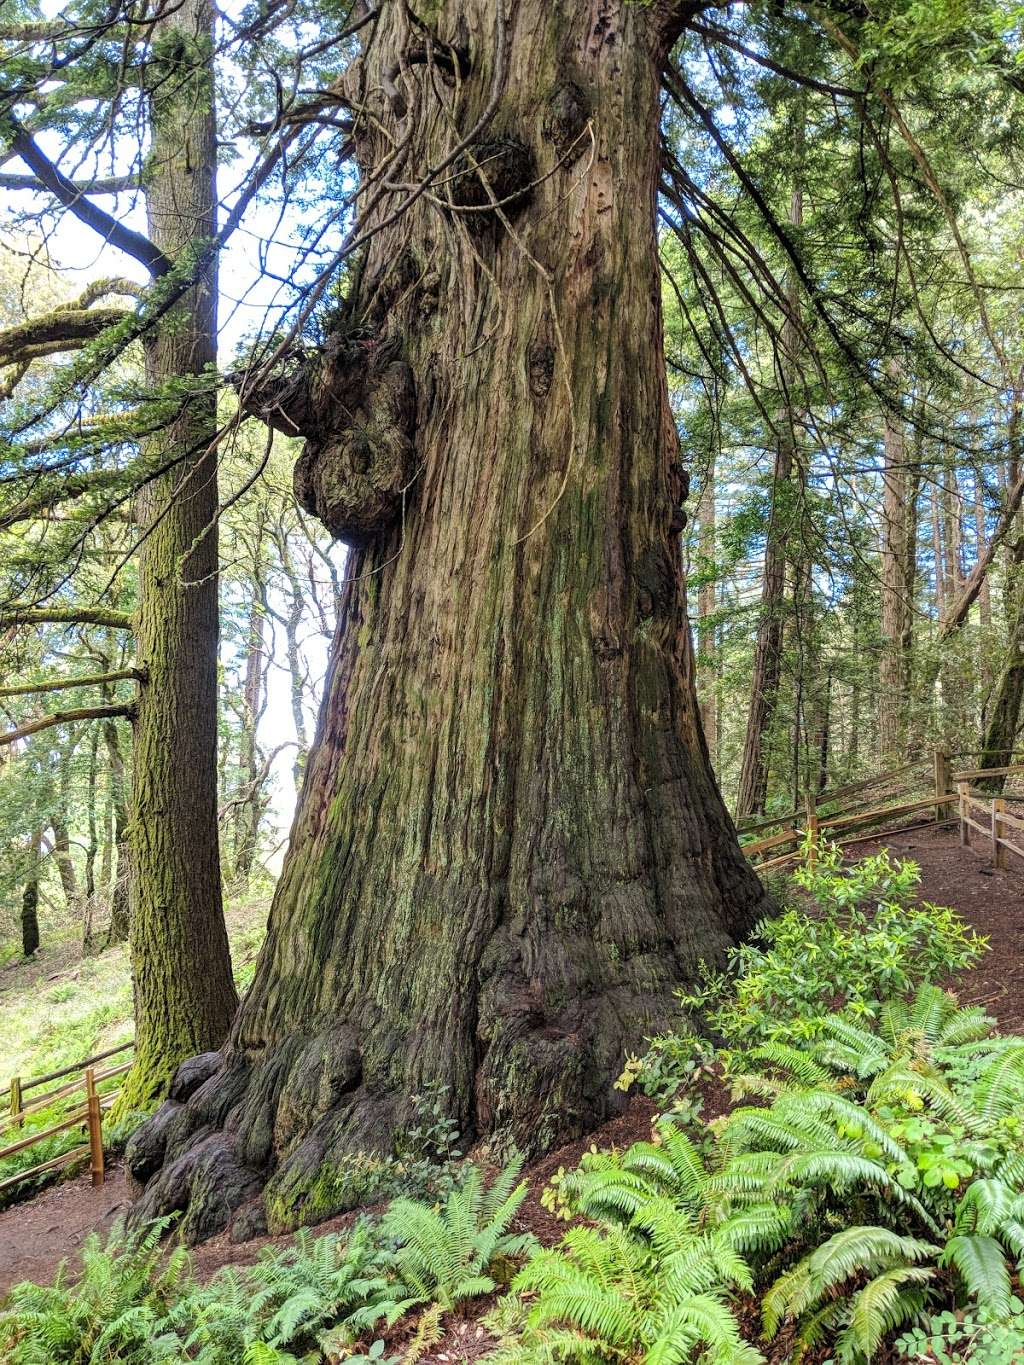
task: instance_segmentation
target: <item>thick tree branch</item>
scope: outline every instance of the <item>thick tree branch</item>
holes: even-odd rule
[[[99,177],[82,181],[71,182],[77,194],[113,195],[139,188],[141,182],[138,175],[129,174],[121,176]],[[33,192],[49,192],[48,186],[36,176],[11,173],[0,173],[0,189],[16,192],[20,191]]]
[[[133,718],[134,708],[128,704],[114,704],[82,708],[54,714],[34,720],[5,733],[0,733],[0,747],[6,747],[22,739],[57,725],[97,719],[109,719],[115,717]]]
[[[92,309],[65,306],[26,320],[0,333],[0,365],[15,365],[42,355],[80,348],[109,328],[123,321],[130,314],[124,309],[107,307]]]
[[[47,607],[33,607],[13,605],[0,613],[0,628],[28,625],[53,624],[62,625],[93,625],[124,629],[132,629],[134,620],[130,614],[122,611],[100,607],[81,607],[69,608]]]
[[[37,694],[63,690],[103,685],[124,680],[144,682],[148,676],[145,669],[131,666],[120,670],[100,674],[48,680],[13,686],[0,688],[0,697],[8,697]]]
[[[109,242],[143,264],[155,278],[171,271],[172,263],[164,253],[144,235],[122,225],[109,214],[84,196],[71,180],[62,173],[45,155],[25,129],[9,116],[14,132],[10,147],[30,168],[48,192],[52,193],[71,213]]]

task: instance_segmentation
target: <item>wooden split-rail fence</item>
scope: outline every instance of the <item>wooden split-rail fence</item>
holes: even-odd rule
[[[739,832],[744,852],[759,871],[781,868],[796,859],[804,846],[812,862],[823,837],[844,847],[933,824],[959,823],[962,847],[971,847],[971,830],[983,835],[994,866],[1004,866],[1007,850],[1024,859],[1024,818],[1007,811],[1007,796],[976,791],[972,782],[997,778],[1007,782],[1024,779],[1024,762],[990,770],[977,767],[954,770],[954,757],[936,749],[933,753],[897,768],[804,798],[804,808],[741,825]],[[763,835],[750,841],[749,835]]]
[[[71,1105],[70,1111],[58,1122],[43,1129],[30,1132],[0,1149],[0,1160],[13,1156],[61,1133],[81,1129],[83,1142],[48,1160],[24,1169],[0,1181],[0,1194],[24,1181],[88,1158],[93,1186],[103,1185],[105,1172],[103,1133],[103,1115],[120,1093],[118,1089],[101,1089],[103,1083],[128,1071],[134,1062],[129,1060],[104,1068],[97,1065],[134,1048],[134,1041],[130,1041],[56,1071],[30,1078],[13,1077],[10,1082],[8,1112],[0,1118],[0,1139],[5,1132],[22,1130],[27,1119],[63,1101]],[[76,1078],[30,1098],[30,1092],[69,1076]],[[73,1104],[73,1098],[82,1091],[82,1100]]]

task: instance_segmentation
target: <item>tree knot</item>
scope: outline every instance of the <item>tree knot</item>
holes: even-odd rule
[[[297,350],[284,357],[275,375],[239,390],[243,408],[283,433],[307,438],[294,470],[295,495],[300,506],[323,523],[333,536],[360,547],[391,526],[401,513],[402,501],[414,475],[415,386],[410,366],[401,358],[398,338],[377,337],[365,329],[338,330],[330,334],[321,352],[311,353]]]

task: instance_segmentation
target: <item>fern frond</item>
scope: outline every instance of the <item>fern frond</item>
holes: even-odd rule
[[[941,1264],[955,1266],[969,1294],[983,1304],[997,1317],[1008,1317],[1011,1311],[1012,1287],[1003,1249],[994,1238],[979,1234],[955,1235],[947,1243],[941,1258]]]
[[[840,1338],[837,1347],[840,1360],[862,1358],[870,1362],[885,1336],[917,1314],[925,1301],[924,1288],[933,1277],[932,1269],[919,1266],[897,1266],[879,1274],[855,1294],[851,1305],[848,1326]]]

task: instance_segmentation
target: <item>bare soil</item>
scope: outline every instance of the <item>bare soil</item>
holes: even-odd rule
[[[1024,1032],[1024,860],[1009,855],[1007,869],[991,869],[984,841],[978,839],[973,850],[960,848],[956,831],[927,826],[886,840],[858,845],[856,857],[886,845],[897,857],[914,859],[921,867],[920,899],[956,908],[977,932],[988,937],[990,949],[976,968],[958,980],[957,992],[963,1002],[983,1005],[1007,1032]],[[87,1174],[51,1187],[27,1202],[0,1212],[0,1297],[18,1280],[50,1281],[62,1259],[74,1263],[82,1243],[90,1231],[104,1232],[126,1211],[130,1198],[123,1171],[114,1165],[103,1188],[93,1189]],[[565,1227],[542,1207],[539,1196],[558,1167],[572,1168],[589,1147],[623,1147],[650,1135],[655,1105],[639,1096],[632,1099],[624,1113],[586,1137],[543,1158],[526,1172],[531,1189],[518,1221],[547,1245],[557,1241]],[[421,1358],[423,1365],[470,1365],[493,1347],[493,1339],[479,1321],[480,1305],[448,1320],[442,1340]],[[216,1238],[195,1250],[196,1273],[205,1280],[223,1265],[253,1264],[264,1247],[286,1245],[288,1237],[262,1237],[241,1245],[231,1244],[226,1237]],[[712,1080],[705,1089],[705,1118],[724,1110],[724,1095]],[[318,1232],[336,1231],[352,1222],[352,1214],[319,1225]]]

